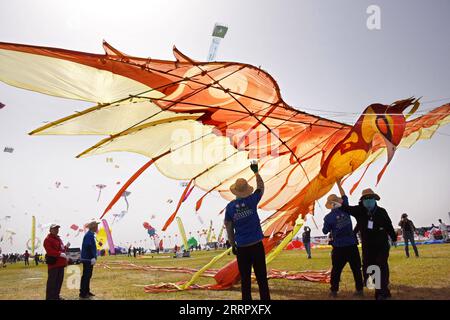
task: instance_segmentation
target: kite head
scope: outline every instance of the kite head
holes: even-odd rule
[[[403,137],[406,126],[406,119],[416,111],[419,105],[419,99],[409,98],[408,99],[400,100],[395,102],[390,105],[374,104],[369,106],[366,110],[364,120],[372,130],[366,130],[380,135],[383,139],[386,147],[388,159],[388,164],[392,159],[394,154]],[[403,112],[412,105],[412,109],[406,116]]]
[[[408,99],[400,100],[395,102],[390,105],[374,104],[370,105],[366,110],[364,115],[360,120],[361,132],[364,139],[368,143],[373,144],[375,135],[378,134],[383,138],[387,154],[387,162],[379,174],[378,173],[377,183],[379,182],[385,170],[392,159],[397,148],[402,140],[406,125],[406,119],[414,113],[419,106],[419,99],[409,98]],[[413,107],[405,116],[404,112],[408,107]]]

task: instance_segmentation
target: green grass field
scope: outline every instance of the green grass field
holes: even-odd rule
[[[403,247],[393,248],[390,255],[391,291],[394,299],[450,299],[450,244],[419,246],[421,257],[406,259]],[[190,279],[191,275],[178,273],[129,270],[111,270],[95,266],[90,288],[97,295],[95,299],[214,299],[221,300],[240,299],[240,289],[239,285],[230,290],[220,291],[195,290],[169,293],[145,293],[143,287],[148,284],[163,282],[173,282]],[[22,262],[0,269],[0,300],[18,299],[44,299],[47,274],[46,265],[25,267]],[[328,299],[329,285],[304,281],[275,279],[269,281],[272,298],[293,300],[312,299]],[[267,268],[294,271],[330,269],[330,249],[312,249],[313,260],[306,259],[304,251],[284,251]],[[157,266],[170,266],[200,268],[221,251],[193,252],[192,258],[165,258],[161,255],[148,256],[144,259],[129,258],[122,256],[101,257],[98,262],[107,264],[113,261],[125,261],[137,264]],[[339,299],[353,299],[352,295],[354,288],[350,267],[346,266],[342,275]],[[68,289],[70,274],[66,273],[61,296],[67,299],[78,299],[78,289]],[[219,268],[232,259],[232,255],[219,262],[212,268]],[[213,278],[199,278],[198,284],[214,283]],[[372,299],[374,291],[366,290],[364,299]],[[253,283],[253,297],[258,299],[257,284]]]

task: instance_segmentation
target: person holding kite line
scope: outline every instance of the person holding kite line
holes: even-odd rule
[[[255,174],[257,185],[256,189],[253,193],[253,187],[249,185],[246,179],[240,178],[230,187],[230,191],[236,196],[236,199],[227,204],[225,215],[225,222],[228,238],[232,246],[232,251],[237,257],[237,261],[241,279],[241,284],[242,300],[251,300],[251,270],[253,265],[254,271],[259,288],[260,300],[270,300],[270,296],[267,275],[264,246],[262,241],[264,237],[261,227],[260,220],[257,211],[257,206],[263,195],[264,191],[264,183],[258,172],[258,163],[253,163],[249,166]]]
[[[374,273],[375,283],[375,299],[380,300],[390,299],[391,295],[389,288],[389,268],[388,261],[390,248],[389,237],[394,245],[396,245],[397,235],[393,227],[392,222],[387,212],[384,208],[378,206],[377,203],[381,198],[371,189],[369,188],[362,191],[362,195],[357,206],[349,206],[347,201],[342,203],[342,210],[347,212],[356,218],[361,236],[363,268],[363,273],[364,279],[367,285],[368,273]],[[343,198],[346,197],[340,181],[336,182]]]
[[[358,241],[353,231],[352,222],[349,213],[340,209],[344,205],[348,206],[348,199],[344,194],[341,198],[334,194],[328,196],[325,206],[332,211],[324,217],[324,222],[322,231],[325,234],[331,233],[332,240],[332,251],[331,256],[332,262],[331,279],[330,296],[336,297],[339,290],[340,277],[343,269],[348,262],[352,271],[355,283],[356,290],[354,296],[363,296],[363,280],[361,272],[361,259],[357,245]]]

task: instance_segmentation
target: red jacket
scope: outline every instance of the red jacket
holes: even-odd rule
[[[48,235],[45,239],[43,245],[45,249],[48,256],[58,257],[57,258],[56,264],[48,265],[48,269],[50,269],[67,266],[67,259],[65,258],[60,257],[60,253],[65,253],[67,248],[64,245],[62,241],[59,236],[51,235],[53,234],[48,234]]]

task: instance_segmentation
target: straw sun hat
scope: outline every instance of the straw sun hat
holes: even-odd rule
[[[326,201],[325,207],[328,209],[333,209],[333,204],[331,203],[336,202],[342,204],[343,202],[342,198],[339,197],[335,194],[330,194],[327,198],[327,203]]]
[[[377,201],[381,199],[380,198],[372,189],[368,188],[369,189],[365,189],[362,191],[362,195],[360,199],[361,200],[368,199],[372,199],[370,198],[377,200]]]
[[[248,184],[247,180],[243,178],[240,178],[236,180],[234,184],[230,186],[230,191],[235,195],[240,198],[244,198],[250,196],[253,192],[253,187]]]

